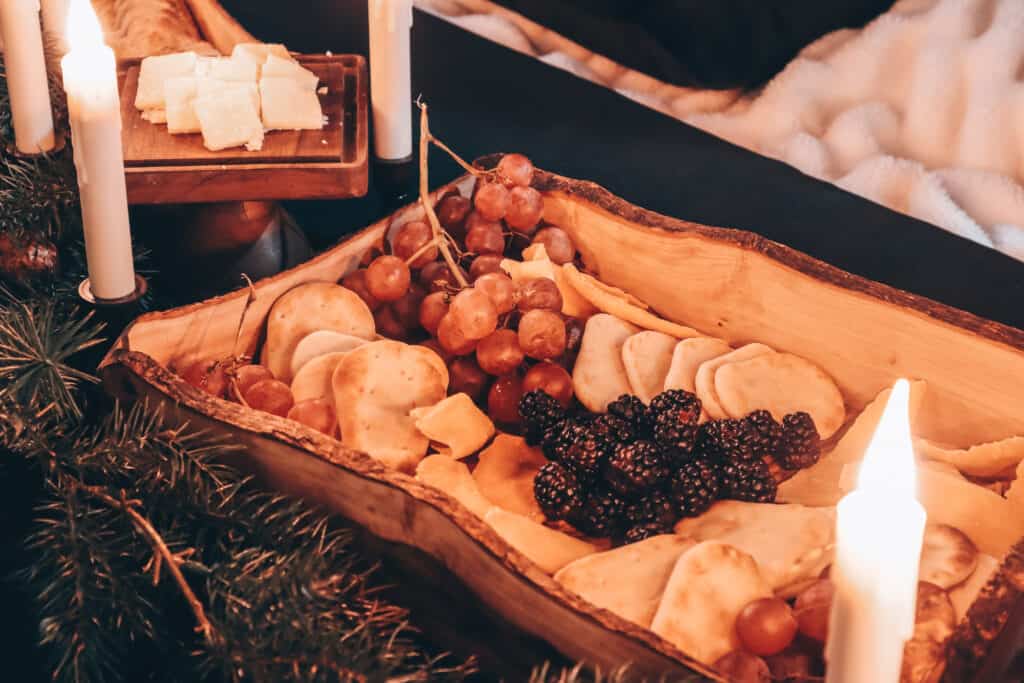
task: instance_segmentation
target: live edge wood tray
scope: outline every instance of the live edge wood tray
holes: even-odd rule
[[[852,275],[752,233],[703,226],[666,217],[633,206],[593,184],[539,172],[535,185],[546,194],[547,219],[570,232],[587,265],[606,282],[637,294],[665,316],[737,344],[757,340],[813,360],[835,377],[853,414],[899,376],[927,379],[930,399],[919,435],[962,446],[1024,433],[1024,333]],[[414,547],[436,558],[487,607],[518,628],[545,640],[567,656],[612,668],[630,661],[637,673],[654,675],[691,670],[721,680],[662,639],[567,592],[451,498],[301,425],[213,398],[189,386],[169,369],[197,359],[229,356],[249,292],[241,291],[175,310],[142,316],[126,330],[101,365],[104,378],[113,393],[164,404],[166,420],[225,432],[246,449],[240,463],[267,486],[320,503],[386,541]],[[1009,680],[1003,672],[1018,652],[1024,630],[1017,605],[1024,586],[1024,544],[1017,544],[957,629],[948,649],[945,681]],[[336,281],[356,267],[365,251],[380,243],[392,220],[403,222],[421,211],[415,205],[367,228],[303,266],[257,283],[255,301],[246,315],[240,338],[245,354],[258,352],[267,310],[279,295],[302,282]]]

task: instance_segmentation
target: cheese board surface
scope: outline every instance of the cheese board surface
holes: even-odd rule
[[[708,227],[660,216],[626,203],[593,184],[542,174],[534,184],[545,193],[545,219],[564,227],[581,253],[584,264],[604,282],[643,298],[662,315],[738,345],[755,339],[814,361],[836,378],[848,409],[858,412],[899,375],[929,381],[929,402],[922,410],[921,435],[955,446],[999,440],[1024,431],[1024,417],[1015,410],[1022,396],[1017,378],[1024,369],[1024,332],[992,323],[960,311],[856,277],[750,233]],[[636,672],[655,676],[688,669],[721,681],[711,670],[654,633],[580,599],[503,540],[491,527],[447,494],[301,425],[212,397],[188,384],[173,372],[198,359],[238,353],[258,355],[269,310],[281,295],[304,283],[335,282],[358,267],[367,251],[379,246],[391,226],[421,217],[415,205],[374,225],[299,268],[257,283],[253,300],[248,289],[181,309],[145,315],[125,331],[101,366],[112,392],[164,405],[167,420],[224,432],[246,448],[237,461],[269,487],[315,501],[363,526],[381,539],[415,547],[437,558],[491,610],[524,631],[539,636],[570,657],[609,667],[632,661]],[[1006,552],[1000,569],[959,626],[947,652],[946,681],[970,681],[982,669],[995,668],[993,644],[1012,617],[1022,594],[1020,543]]]
[[[145,204],[247,200],[322,199],[362,196],[367,191],[368,159],[367,75],[365,59],[356,55],[298,55],[298,63],[317,74],[325,91],[318,94],[326,122],[322,130],[268,131],[261,150],[251,151],[238,147],[217,151],[206,150],[200,134],[170,135],[164,126],[147,122],[134,104],[139,78],[138,61],[123,62],[119,70],[123,144],[129,203]]]

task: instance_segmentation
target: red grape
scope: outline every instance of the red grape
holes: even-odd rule
[[[392,305],[385,305],[378,309],[374,315],[375,325],[377,333],[388,338],[398,340],[405,340],[408,334],[408,330],[400,319],[398,314]]]
[[[377,258],[369,265],[366,271],[366,285],[371,295],[383,302],[389,302],[397,300],[407,292],[411,281],[411,274],[409,268],[402,259],[392,255],[385,255]]]
[[[235,373],[233,386],[233,390],[229,392],[229,397],[233,399],[239,396],[244,396],[250,387],[257,382],[267,379],[273,379],[273,374],[265,366],[259,365],[245,365],[238,368]]]
[[[364,269],[359,269],[346,276],[342,281],[342,285],[357,294],[367,305],[371,311],[376,310],[383,303],[372,295],[367,286],[366,277],[367,271]]]
[[[522,312],[538,309],[560,312],[563,305],[563,300],[561,292],[556,283],[551,278],[534,278],[529,280],[519,282],[517,288],[518,301],[517,308]]]
[[[554,359],[563,353],[565,349],[566,337],[564,321],[560,315],[549,310],[535,309],[523,314],[518,326],[518,333],[520,346],[528,356],[539,360]]]
[[[518,232],[530,235],[535,231],[544,213],[544,201],[542,195],[536,190],[530,187],[514,187],[509,193],[508,207],[505,216],[505,220],[509,227]]]
[[[435,353],[447,363],[452,359],[452,355],[442,347],[436,338],[429,338],[419,343],[419,345],[429,349]]]
[[[578,352],[581,344],[585,326],[585,322],[577,318],[569,318],[565,320],[566,334],[566,351],[572,353]]]
[[[798,622],[800,633],[822,643],[826,642],[828,631],[830,614],[834,591],[834,584],[829,579],[820,579],[803,590],[796,598],[794,609],[794,613]]]
[[[412,221],[401,227],[392,239],[392,253],[404,261],[408,261],[411,257],[422,249],[434,239],[433,233],[429,225],[422,221]],[[437,259],[439,249],[434,245],[421,252],[419,256],[408,265],[412,268],[421,268]]]
[[[498,315],[502,315],[514,309],[516,305],[516,286],[509,276],[501,272],[492,272],[481,276],[474,283],[474,288],[484,292],[490,298],[496,309]]]
[[[419,317],[419,324],[430,334],[436,336],[441,319],[449,312],[449,295],[445,292],[432,292],[424,298],[420,304]]]
[[[495,422],[510,424],[517,424],[521,418],[518,410],[519,404],[523,394],[522,381],[517,375],[508,375],[497,379],[491,387],[488,396],[488,413]]]
[[[449,195],[440,201],[436,209],[436,213],[441,226],[457,239],[464,235],[466,219],[472,208],[470,200],[460,195]]]
[[[489,296],[484,291],[473,288],[467,288],[458,293],[452,300],[450,310],[447,317],[451,318],[463,337],[470,340],[479,340],[493,332],[497,328],[498,318],[497,309]]]
[[[456,323],[454,318],[450,312],[441,319],[438,326],[437,335],[438,342],[448,353],[454,356],[462,356],[470,353],[476,348],[476,340],[472,340],[466,337]]]
[[[476,210],[484,218],[491,221],[499,221],[505,217],[509,204],[509,190],[502,183],[488,182],[479,186],[474,197],[474,206]]]
[[[533,238],[533,244],[543,244],[550,260],[555,264],[562,265],[573,261],[576,253],[575,247],[567,232],[557,227],[547,227],[538,231]]]
[[[484,274],[496,272],[501,272],[501,262],[504,257],[500,254],[483,254],[473,259],[469,269],[470,280],[475,281]]]
[[[247,405],[255,409],[270,413],[281,417],[285,417],[294,404],[294,399],[291,391],[287,384],[275,379],[266,379],[253,384],[243,396]]]
[[[419,323],[419,313],[422,302],[427,294],[426,288],[420,284],[415,282],[410,285],[409,289],[405,295],[391,304],[393,310],[397,319],[407,331],[415,329]]]
[[[228,388],[228,380],[225,363],[216,361],[197,361],[183,370],[181,375],[184,380],[193,386],[207,393],[217,397],[224,397]]]
[[[450,379],[449,394],[465,393],[471,397],[474,402],[481,403],[488,389],[490,378],[479,366],[473,356],[465,356],[452,361],[449,366]]]
[[[441,261],[437,261],[426,265],[420,272],[419,281],[431,291],[440,291],[450,287],[457,286],[457,281],[452,272],[445,262]]]
[[[330,401],[320,398],[303,400],[295,404],[287,413],[288,418],[328,435],[333,436],[336,430],[337,421],[334,409]]]
[[[494,223],[486,223],[471,228],[467,233],[465,240],[466,251],[476,255],[491,254],[499,255],[504,253],[505,247],[505,239],[500,224]]]
[[[746,651],[761,656],[773,655],[782,651],[791,644],[797,632],[798,624],[789,605],[782,599],[772,597],[755,600],[744,607],[737,617],[735,626],[737,634]]]
[[[509,186],[518,186],[525,187],[530,185],[532,181],[534,173],[534,167],[532,163],[526,156],[516,153],[507,154],[502,158],[497,167],[497,172],[503,183]]]
[[[758,657],[741,650],[735,650],[719,658],[714,664],[714,668],[728,680],[732,683],[770,683],[771,679],[770,671],[765,661]]]
[[[511,373],[517,369],[525,360],[525,355],[519,346],[517,332],[505,329],[499,329],[481,340],[477,346],[476,351],[477,362],[481,369],[490,374],[499,376]]]
[[[527,393],[534,390],[540,389],[558,401],[563,407],[568,408],[574,395],[574,386],[572,378],[565,368],[550,362],[542,362],[536,364],[528,370],[523,378],[523,392]]]

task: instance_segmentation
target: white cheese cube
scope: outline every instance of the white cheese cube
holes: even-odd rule
[[[320,81],[317,75],[294,61],[282,59],[271,53],[262,67],[262,78],[279,77],[292,78],[302,87],[315,91]]]
[[[248,150],[259,150],[262,146],[264,133],[258,110],[248,92],[243,88],[230,88],[214,94],[196,97],[193,106],[200,123],[204,144],[209,150],[216,151],[236,146],[245,145]]]
[[[197,63],[195,75],[202,78],[210,78],[224,81],[247,82],[256,83],[260,66],[248,60],[222,57],[200,57]]]
[[[207,78],[197,79],[197,90],[196,97],[203,97],[211,95],[215,95],[228,90],[238,90],[244,93],[251,99],[256,110],[260,111],[260,98],[256,83],[229,81]]]
[[[162,124],[167,123],[167,112],[163,109],[149,109],[147,110],[143,110],[141,116],[145,120],[155,124]]]
[[[239,43],[234,46],[231,57],[246,59],[262,66],[266,61],[269,55],[273,55],[283,60],[292,60],[289,51],[283,44],[251,43]]]
[[[140,110],[164,108],[164,82],[173,77],[192,75],[196,68],[197,56],[195,52],[183,52],[166,55],[147,57],[141,62],[135,105]]]
[[[199,121],[194,112],[193,103],[197,95],[197,79],[193,76],[172,78],[165,82],[165,99],[167,106],[167,117],[168,132],[172,134],[198,133],[201,129]]]
[[[272,77],[260,79],[260,92],[263,124],[267,130],[320,130],[323,126],[323,116],[321,106],[315,90],[309,90],[290,78]]]

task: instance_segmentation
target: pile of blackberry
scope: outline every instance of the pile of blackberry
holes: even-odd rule
[[[788,414],[780,424],[766,411],[756,411],[742,419],[713,420],[700,425],[701,402],[694,394],[678,389],[661,393],[647,406],[635,396],[624,395],[610,404],[606,415],[573,415],[539,389],[524,395],[519,407],[526,439],[531,445],[540,446],[550,462],[542,467],[534,482],[535,499],[550,520],[565,520],[589,535],[630,543],[670,531],[680,518],[700,515],[720,498],[756,502],[774,502],[777,486],[773,465],[783,469],[800,469],[816,462],[820,454],[820,442],[812,419],[805,413]]]

